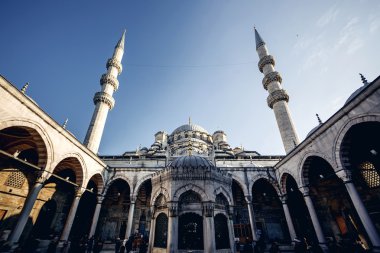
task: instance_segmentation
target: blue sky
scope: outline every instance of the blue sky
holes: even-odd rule
[[[363,73],[370,82],[379,75],[380,1],[275,1],[213,0],[171,1],[15,1],[5,0],[0,3],[1,12],[0,19],[0,73],[20,89],[25,82],[31,82],[27,93],[59,124],[69,117],[68,128],[79,140],[83,141],[94,107],[92,100],[94,93],[100,90],[99,78],[105,71],[106,62],[123,30],[127,29],[126,44],[119,90],[115,93],[116,107],[109,113],[99,154],[121,154],[140,145],[149,147],[154,141],[154,135],[158,130],[172,131],[192,118],[192,122],[201,125],[211,133],[220,129],[225,131],[232,147],[243,145],[247,150],[255,150],[262,154],[285,154],[273,113],[266,105],[267,92],[263,88],[261,82],[263,76],[257,68],[258,57],[255,48],[253,26],[255,25],[266,42],[270,52],[276,58],[276,69],[282,74],[284,87],[290,95],[289,106],[301,140],[317,124],[316,113],[324,120],[328,119],[361,84],[358,72]]]

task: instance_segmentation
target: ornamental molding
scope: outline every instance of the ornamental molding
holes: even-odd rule
[[[93,101],[95,105],[99,102],[100,102],[104,103],[108,105],[111,111],[115,104],[115,101],[113,97],[108,94],[104,92],[97,92],[94,97],[93,100]]]
[[[100,83],[102,85],[109,84],[113,86],[115,92],[118,89],[119,85],[119,81],[113,76],[108,74],[104,74],[101,76]]]
[[[120,75],[122,71],[122,67],[121,63],[114,58],[110,58],[110,60],[109,58],[106,65],[107,69],[110,67],[115,67],[118,71],[118,75]]]
[[[170,202],[168,203],[169,215],[170,217],[174,217],[178,216],[179,209],[178,206],[178,202]]]
[[[275,66],[275,62],[274,57],[270,55],[265,55],[267,56],[262,57],[258,63],[258,67],[261,73],[263,73],[263,69],[265,65],[270,64],[274,66]]]
[[[289,100],[289,96],[285,90],[281,89],[280,90],[276,90],[269,94],[269,96],[267,98],[267,103],[270,108],[273,109],[273,105],[278,102],[280,101],[284,101],[288,102]]]
[[[275,71],[274,71],[265,75],[262,81],[263,86],[265,90],[269,89],[267,88],[270,83],[276,81],[280,83],[282,83],[282,78],[279,72]]]
[[[211,202],[203,202],[203,212],[204,216],[209,217],[213,217],[214,211],[214,204]]]

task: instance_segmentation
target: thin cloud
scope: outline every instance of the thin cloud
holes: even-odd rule
[[[316,24],[319,27],[323,27],[333,22],[334,22],[340,11],[339,10],[336,5],[334,5],[323,14],[318,20]]]
[[[360,32],[357,25],[359,22],[359,18],[355,17],[352,17],[342,29],[337,43],[335,46],[335,49],[345,49],[348,54],[352,54],[362,47],[364,43],[363,39],[361,38],[359,34]]]
[[[375,16],[376,15],[371,15],[369,19],[370,24],[369,25],[369,30],[370,34],[374,34],[380,27],[380,19]]]

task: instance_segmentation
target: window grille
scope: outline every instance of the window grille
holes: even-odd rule
[[[372,188],[379,187],[380,185],[380,176],[375,167],[371,162],[365,161],[367,162],[364,162],[359,165],[360,171],[360,172],[368,187]]]
[[[22,172],[18,171],[16,172],[12,172],[8,177],[4,184],[4,185],[15,188],[21,189],[26,179],[26,178]]]
[[[162,248],[166,248],[167,246],[167,240],[168,224],[168,220],[167,216],[163,213],[160,213],[157,217],[156,219],[155,230],[154,247]]]

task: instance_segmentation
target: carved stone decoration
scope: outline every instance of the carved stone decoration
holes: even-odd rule
[[[306,197],[310,195],[309,188],[310,187],[305,186],[304,187],[300,187],[299,189],[305,198]]]
[[[352,173],[350,171],[346,170],[341,170],[337,172],[336,173],[336,174],[345,184],[348,183],[352,182]]]
[[[282,84],[282,78],[279,72],[275,71],[273,72],[271,72],[264,76],[263,80],[262,81],[263,86],[266,91],[268,86],[271,82],[276,81]]]
[[[285,195],[282,195],[280,198],[281,201],[283,205],[286,205],[287,203],[288,197],[285,193]]]
[[[93,101],[95,105],[99,102],[101,102],[106,103],[109,107],[110,110],[114,107],[115,101],[113,97],[108,94],[104,92],[96,92]]]
[[[112,85],[114,89],[115,92],[117,90],[119,86],[119,82],[116,78],[111,75],[107,74],[103,74],[101,77],[100,82],[101,85],[108,84]]]
[[[122,66],[120,62],[118,62],[115,58],[112,58],[108,59],[106,67],[107,67],[107,69],[112,66],[113,67],[117,68],[118,72],[118,75],[120,75],[122,71]]]
[[[270,55],[267,55],[260,59],[260,60],[258,64],[259,69],[263,74],[263,69],[265,65],[270,64],[274,66],[275,66],[275,62],[274,57]]]
[[[178,216],[178,202],[168,202],[169,215],[170,217],[174,217]]]
[[[289,100],[289,96],[285,90],[281,89],[282,90],[276,90],[271,93],[267,98],[267,103],[270,108],[273,109],[273,105],[277,102],[281,101],[285,101],[288,102]]]
[[[214,204],[211,202],[204,202],[203,205],[203,212],[204,216],[209,217],[213,217],[214,211]]]

